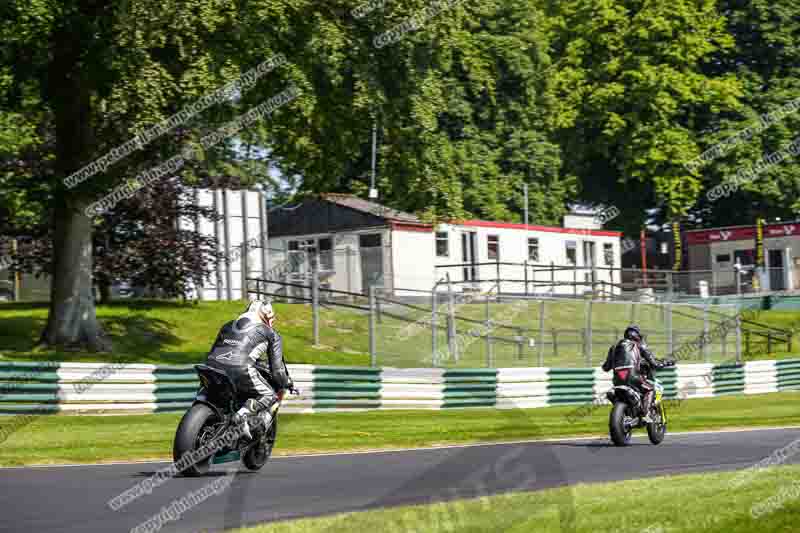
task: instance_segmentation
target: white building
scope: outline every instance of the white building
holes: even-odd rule
[[[207,191],[200,191],[198,201],[203,205],[214,205],[224,219],[216,224],[206,224],[200,230],[217,236],[222,250],[231,258],[230,267],[224,262],[217,265],[215,283],[204,286],[202,293],[205,299],[242,298],[241,288],[247,278],[265,278],[285,283],[309,284],[311,270],[317,267],[323,287],[364,294],[371,282],[400,294],[413,294],[413,290],[430,291],[436,282],[449,276],[456,290],[491,290],[499,282],[501,291],[506,293],[581,294],[595,283],[619,283],[619,273],[609,269],[620,267],[620,232],[603,230],[591,215],[569,215],[564,220],[571,227],[554,227],[474,220],[454,222],[434,227],[411,214],[388,208],[352,195],[326,194],[266,212],[261,195],[253,191]],[[268,251],[261,241],[268,231]]]

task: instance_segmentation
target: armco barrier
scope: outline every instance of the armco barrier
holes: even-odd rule
[[[288,398],[283,412],[302,412],[377,409],[429,409],[483,407],[506,408],[531,408],[605,401],[605,393],[611,386],[611,375],[598,369],[520,368],[481,369],[412,369],[345,367],[320,367],[308,365],[289,365],[289,370],[302,395]],[[0,413],[47,412],[155,412],[184,410],[191,404],[199,384],[192,366],[173,367],[139,364],[0,362]],[[800,389],[800,359],[750,362],[743,365],[686,364],[660,371],[658,377],[664,383],[666,398],[693,398],[732,394],[756,394]]]

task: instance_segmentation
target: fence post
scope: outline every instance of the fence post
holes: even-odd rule
[[[376,315],[377,324],[382,324],[382,320],[381,305],[379,296],[376,293],[375,297]]]
[[[770,354],[772,353],[772,336],[771,331],[768,331],[767,336],[767,353]]]
[[[552,296],[555,292],[555,268],[554,263],[555,262],[551,261],[551,270],[550,268],[551,274],[551,288],[550,292]]]
[[[493,366],[493,348],[491,340],[491,336],[492,328],[491,324],[490,303],[490,296],[487,292],[486,297],[485,315],[486,321],[486,333],[487,355],[487,366],[491,369]]]
[[[377,364],[376,343],[376,319],[375,290],[374,284],[370,284],[368,289],[369,295],[369,347],[371,366],[376,368]]]
[[[539,334],[538,357],[538,363],[540,367],[544,367],[544,346],[545,324],[545,301],[541,299],[539,306]]]
[[[454,301],[454,296],[452,288],[452,285],[449,273],[447,273],[448,299],[448,318],[447,322],[448,340],[448,348],[451,359],[458,360],[456,337],[455,312]]]
[[[573,290],[574,296],[577,296],[577,278],[578,280],[577,273],[577,263],[576,263],[574,264],[573,265]]]
[[[722,337],[722,353],[723,359],[725,359],[727,355],[727,332],[724,328],[723,330]]]
[[[735,271],[736,284],[737,292],[737,296],[741,296],[741,272],[739,268],[736,268]]]
[[[740,363],[742,359],[741,340],[741,318],[737,313],[736,320],[736,362]]]
[[[432,362],[433,366],[437,366],[438,362],[437,353],[437,334],[438,330],[437,323],[437,294],[438,282],[436,282],[433,288],[432,294],[431,319],[432,343]]]
[[[585,332],[585,357],[587,368],[592,366],[591,358],[592,360],[592,301],[591,297],[587,301],[585,306],[586,314],[585,321],[586,319]]]
[[[674,282],[673,278],[674,272],[670,270],[667,273],[667,292],[668,296],[667,297],[669,301],[673,301],[674,297]]]
[[[710,353],[708,341],[709,337],[709,314],[708,303],[706,303],[704,307],[703,318],[703,340],[702,345],[704,361],[706,363],[710,363]]]
[[[551,330],[551,334],[553,347],[553,353],[555,358],[557,359],[558,357],[557,331],[557,329],[556,328],[552,328]]]
[[[316,261],[312,265],[312,277],[311,281],[312,285],[312,318],[313,340],[315,346],[320,345],[319,332],[319,315],[320,311],[319,298],[319,282]]]
[[[524,262],[524,269],[525,289],[525,294],[527,297],[528,293],[528,263],[526,259]]]
[[[496,263],[496,267],[497,285],[498,295],[502,292],[501,289],[500,272],[499,251],[499,247],[498,249],[498,253]]]
[[[351,246],[348,244],[345,251],[346,257],[346,264],[347,286],[347,290],[349,294],[348,299],[351,303],[355,303],[355,298],[352,293],[353,292],[352,285],[352,269],[351,265],[352,257],[352,253]]]

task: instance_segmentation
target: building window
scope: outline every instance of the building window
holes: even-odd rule
[[[449,247],[448,232],[436,232],[436,257],[449,257]]]
[[[577,265],[577,245],[576,241],[566,241],[566,259],[568,264]]]
[[[738,250],[734,252],[734,262],[743,265],[755,265],[755,254],[754,250],[750,249],[744,250]]]
[[[613,243],[604,243],[603,248],[605,265],[614,267],[614,262]]]
[[[539,262],[539,238],[528,238],[528,261],[534,261]]]
[[[359,244],[360,248],[381,247],[381,234],[377,233],[378,234],[365,234],[359,235]]]
[[[332,244],[332,240],[329,236],[328,238],[320,238],[318,242],[319,263],[320,269],[330,271],[334,270],[333,266],[334,262]]]
[[[495,235],[488,235],[487,238],[487,255],[489,260],[494,260],[499,261],[499,236]]]
[[[719,263],[729,263],[730,261],[730,254],[721,254],[716,256],[716,262]]]

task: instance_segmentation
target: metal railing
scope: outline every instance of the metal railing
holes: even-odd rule
[[[371,285],[366,294],[330,288],[313,279],[311,284],[248,278],[248,292],[285,302],[310,305],[312,317],[311,345],[318,347],[367,356],[373,366],[490,368],[524,366],[597,367],[605,359],[608,348],[620,338],[627,323],[638,323],[642,328],[652,349],[661,357],[678,353],[685,362],[739,362],[752,354],[791,352],[795,346],[792,332],[773,327],[744,317],[736,306],[686,303],[653,300],[645,302],[608,298],[589,292],[582,299],[500,292],[502,281],[483,290],[467,287],[445,276],[429,291]]]

